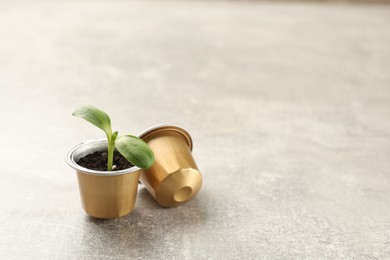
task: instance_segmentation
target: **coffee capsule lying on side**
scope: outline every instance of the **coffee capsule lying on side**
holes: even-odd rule
[[[155,162],[151,168],[141,170],[140,181],[160,205],[164,207],[175,207],[183,204],[193,198],[200,190],[202,183],[202,177],[192,156],[192,141],[191,137],[187,131],[179,126],[171,125],[158,125],[147,129],[138,136],[145,141],[150,147],[154,153],[155,157]]]

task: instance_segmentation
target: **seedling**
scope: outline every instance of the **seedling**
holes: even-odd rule
[[[82,118],[104,131],[107,137],[108,145],[108,149],[107,154],[108,158],[107,165],[107,171],[111,171],[113,166],[113,162],[114,152],[115,148],[131,163],[141,168],[149,168],[153,165],[154,161],[154,155],[152,151],[148,145],[141,139],[135,136],[131,135],[126,135],[118,137],[118,131],[112,132],[111,123],[110,117],[104,112],[93,106],[81,106],[74,111],[72,115]]]

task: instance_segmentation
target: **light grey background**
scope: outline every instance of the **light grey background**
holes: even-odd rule
[[[390,5],[359,5],[243,2],[119,1],[0,1],[0,119],[0,255],[2,259],[282,259],[390,259]],[[88,218],[81,208],[75,173],[64,162],[65,151],[83,140],[105,137],[102,132],[82,120],[71,116],[71,112],[80,104],[93,104],[110,113],[114,129],[123,134],[137,133],[157,123],[176,123],[188,129],[194,140],[194,156],[204,177],[203,189],[195,199],[184,206],[172,209],[161,209],[141,186],[133,214],[109,222]]]

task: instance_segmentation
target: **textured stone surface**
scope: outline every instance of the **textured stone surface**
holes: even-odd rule
[[[0,86],[1,90],[0,209],[0,257],[6,259],[97,259],[101,258],[176,259],[390,259],[390,6],[235,2],[103,1],[0,1]],[[179,208],[163,209],[140,187],[135,210],[127,217],[106,221],[91,219],[81,209],[75,173],[64,163],[64,155],[70,147],[84,140],[103,137],[103,133],[79,119],[70,116],[76,106],[87,103],[101,107],[111,115],[114,128],[123,133],[137,133],[154,124],[168,122],[185,126],[193,136],[195,158],[204,177],[204,187],[194,200]]]

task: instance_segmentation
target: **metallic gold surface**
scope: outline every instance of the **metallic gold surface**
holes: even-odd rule
[[[81,200],[83,209],[91,216],[98,218],[117,218],[129,214],[133,209],[135,205],[136,196],[139,177],[140,172],[138,171],[126,174],[113,176],[99,176],[87,174],[81,172],[77,172]]]
[[[180,127],[168,125],[160,125],[147,130],[139,135],[145,142],[149,144],[155,155],[155,164],[149,169],[141,169],[140,181],[160,205],[164,207],[175,207],[181,205],[194,197],[200,190],[202,183],[202,177],[199,171],[191,153],[192,145],[192,141],[190,136],[187,131]]]
[[[107,172],[108,171],[97,171],[84,168],[77,164],[78,159],[88,154],[93,152],[107,149],[107,140],[98,140],[82,143],[73,148],[68,152],[67,161],[70,166],[76,170],[79,185],[82,207],[92,217],[108,219],[120,217],[129,214],[135,206],[140,169],[135,166],[131,168],[123,170]]]

